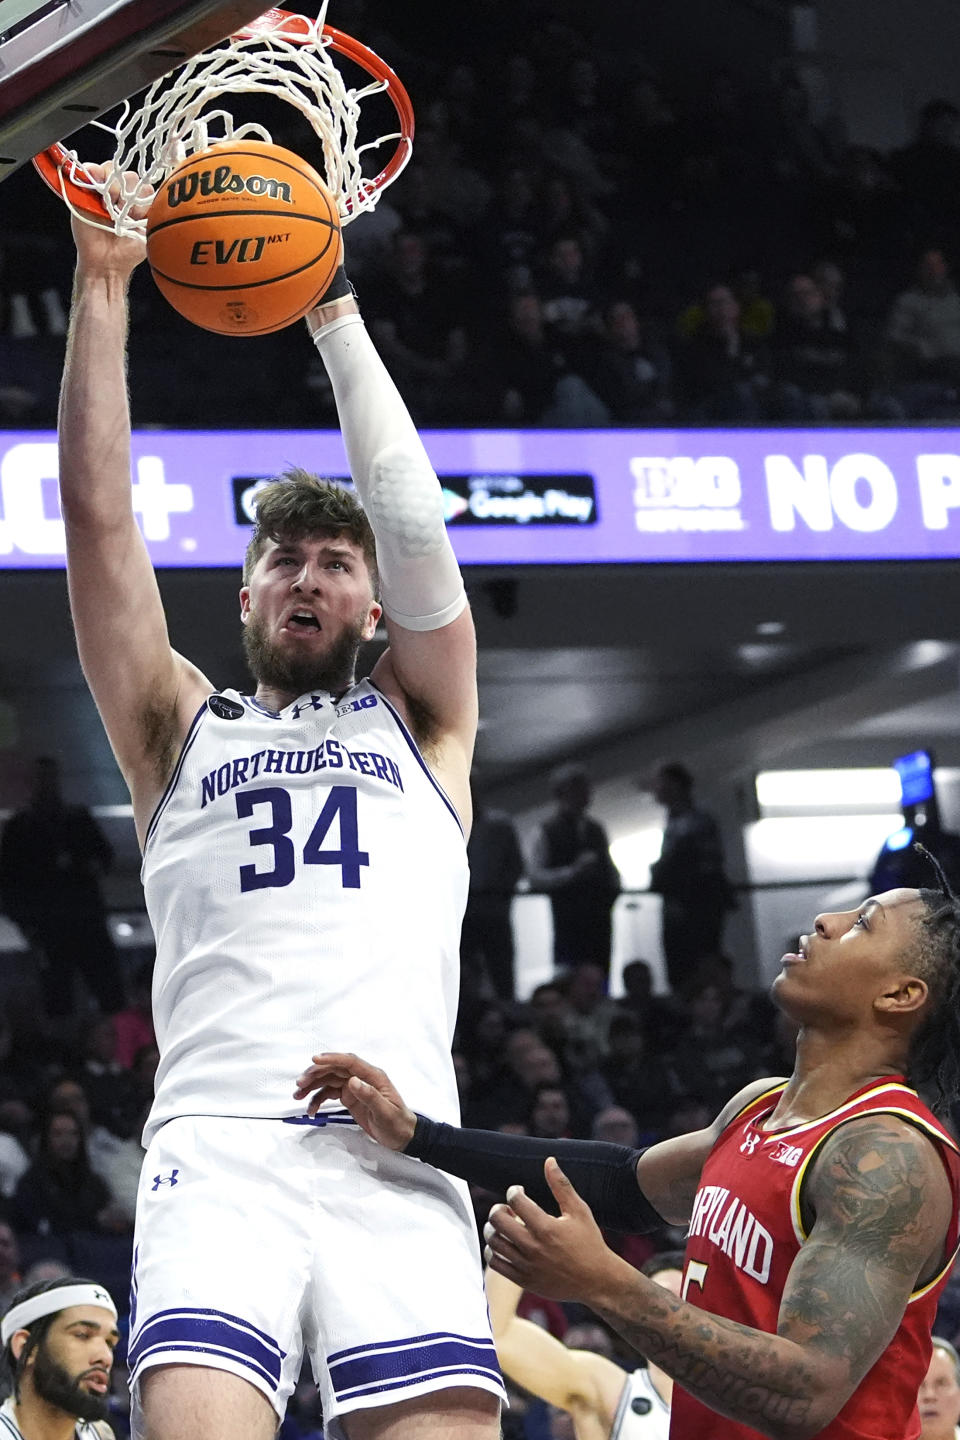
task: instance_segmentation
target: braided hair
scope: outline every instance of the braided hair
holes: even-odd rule
[[[919,978],[927,983],[930,994],[928,1014],[912,1038],[909,1059],[909,1076],[915,1085],[929,1092],[933,1109],[937,1112],[946,1111],[960,1099],[960,900],[953,891],[939,860],[917,842],[914,847],[932,866],[940,883],[939,888],[920,888],[919,895],[925,911],[919,919],[920,937],[912,960]]]

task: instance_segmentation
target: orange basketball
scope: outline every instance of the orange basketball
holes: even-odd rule
[[[321,300],[343,258],[337,202],[317,172],[291,151],[259,141],[215,145],[190,157],[165,180],[151,204],[147,220],[147,258],[157,286],[175,309],[196,325],[222,334],[261,335],[293,324]]]

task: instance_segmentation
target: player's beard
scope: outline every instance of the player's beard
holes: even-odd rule
[[[90,1393],[82,1388],[83,1375],[75,1378],[50,1355],[44,1344],[38,1347],[32,1371],[33,1388],[37,1396],[47,1404],[69,1415],[88,1422],[105,1420],[109,1414],[108,1396]]]
[[[243,631],[242,641],[247,665],[257,683],[297,697],[311,691],[323,691],[336,695],[353,685],[357,657],[367,618],[366,612],[352,623],[348,624],[330,649],[320,656],[294,653],[288,648],[283,648],[272,639],[268,628],[252,610]]]

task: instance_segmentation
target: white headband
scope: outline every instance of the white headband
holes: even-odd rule
[[[83,1305],[92,1305],[108,1310],[116,1321],[117,1312],[113,1301],[108,1292],[100,1286],[87,1283],[58,1287],[29,1298],[14,1306],[4,1315],[0,1329],[0,1344],[5,1346],[14,1332],[26,1328],[36,1320],[74,1306]]]

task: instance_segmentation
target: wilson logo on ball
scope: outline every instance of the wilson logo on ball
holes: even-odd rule
[[[221,165],[209,170],[196,171],[177,178],[167,186],[167,203],[171,209],[190,201],[197,195],[207,196],[231,193],[236,194],[246,193],[256,197],[265,197],[292,205],[291,186],[286,182],[255,174],[244,176],[237,173],[228,165]]]

